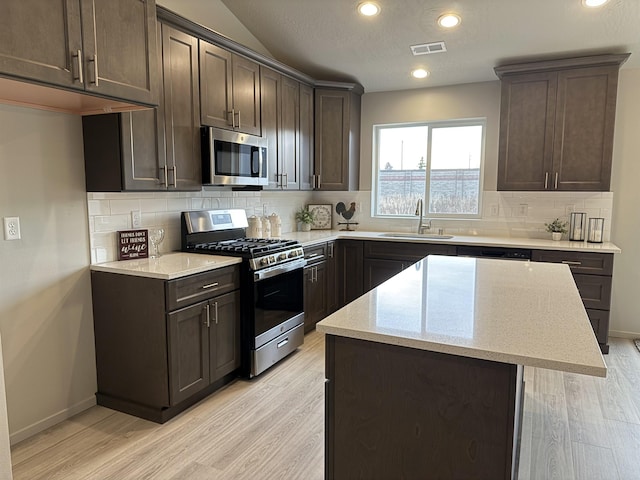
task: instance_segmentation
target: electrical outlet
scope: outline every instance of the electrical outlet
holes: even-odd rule
[[[522,217],[526,217],[528,213],[528,204],[520,204],[517,209],[517,216]]]
[[[19,217],[4,217],[4,236],[5,240],[17,240],[21,239],[20,225],[19,221]]]
[[[132,228],[139,228],[142,226],[141,213],[139,210],[132,210],[131,213]]]
[[[495,217],[499,215],[499,206],[498,204],[494,204],[490,206],[490,216]]]

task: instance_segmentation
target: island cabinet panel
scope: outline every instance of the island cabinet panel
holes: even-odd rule
[[[154,0],[112,0],[106,1],[84,0],[3,0],[0,4],[0,74],[45,84],[148,105],[158,105],[158,94],[156,26],[156,8]]]
[[[434,254],[456,256],[456,246],[452,245],[421,243],[399,242],[369,241],[364,243],[364,291],[369,291],[395,275],[428,255]]]
[[[628,58],[628,54],[604,55],[496,67],[495,71],[502,81],[500,133],[497,188],[501,190],[609,191],[610,185],[618,74],[619,67]]]
[[[522,397],[522,369],[513,365],[330,335],[326,335],[325,430],[325,478],[338,479],[365,478],[376,479],[403,478],[461,478],[510,479],[517,468],[517,463]]]
[[[568,265],[571,270],[573,277],[590,320],[600,347],[603,353],[608,353],[609,348],[608,341],[609,316],[611,297],[614,253],[577,252],[537,250],[532,250],[532,260],[540,262],[561,263]]]
[[[157,422],[162,423],[235,378],[240,366],[240,307],[238,266],[231,266],[208,272],[168,281],[164,280],[95,271],[91,273],[98,384],[97,403],[104,406]]]

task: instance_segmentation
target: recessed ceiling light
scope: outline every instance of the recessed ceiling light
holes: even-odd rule
[[[452,13],[441,15],[438,19],[438,23],[441,27],[446,28],[453,28],[461,23],[461,18],[459,15]]]
[[[427,70],[420,68],[419,68],[412,71],[411,74],[414,78],[421,79],[425,78],[429,76],[429,72]]]
[[[371,2],[365,2],[358,5],[358,9],[359,13],[365,16],[373,16],[377,15],[380,11],[380,7],[375,3]]]
[[[582,0],[583,5],[587,7],[593,8],[601,6],[608,2],[608,0]]]

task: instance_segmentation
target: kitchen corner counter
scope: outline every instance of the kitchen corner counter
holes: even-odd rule
[[[512,248],[522,248],[538,250],[550,250],[601,253],[621,253],[620,248],[611,242],[605,242],[600,244],[584,242],[566,241],[554,241],[550,239],[537,239],[514,237],[499,237],[455,235],[451,238],[387,237],[386,232],[366,231],[318,230],[313,230],[309,232],[291,232],[283,234],[281,237],[299,241],[306,247],[314,244],[341,239],[366,240],[413,243],[430,243],[450,245],[486,246]]]
[[[96,271],[169,280],[241,263],[242,258],[174,252],[165,254],[157,258],[151,258],[117,261],[90,265],[91,271]]]
[[[606,366],[568,265],[459,257],[429,256],[359,298],[317,324],[317,330],[326,334],[509,364],[530,366],[603,377],[606,373]]]

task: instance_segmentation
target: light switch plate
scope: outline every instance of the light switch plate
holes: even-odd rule
[[[4,217],[4,240],[17,240],[21,239],[20,225],[19,221],[19,217]]]

